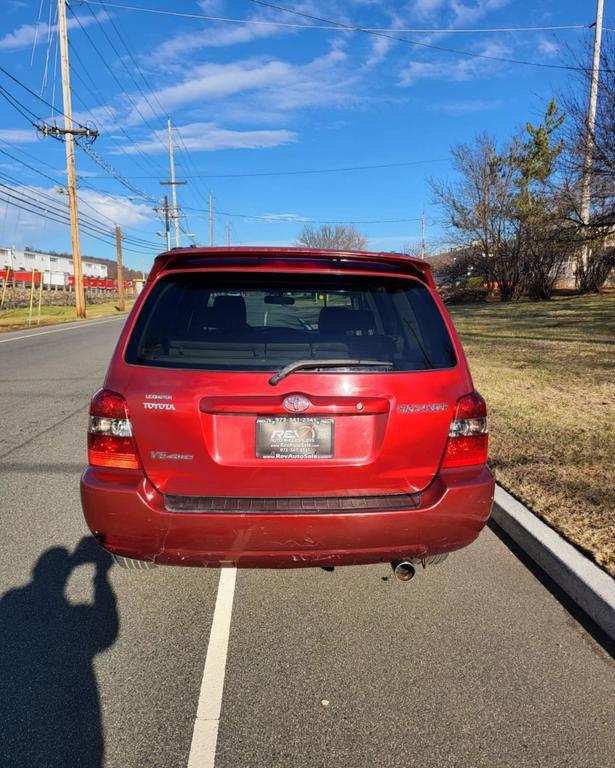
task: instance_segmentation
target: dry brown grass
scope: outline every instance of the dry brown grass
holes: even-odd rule
[[[0,332],[24,329],[30,327],[34,328],[52,324],[77,321],[75,306],[54,306],[42,307],[41,315],[39,320],[36,305],[33,310],[31,326],[28,325],[29,313],[29,308],[4,309],[0,311]],[[87,319],[96,319],[120,314],[116,302],[110,301],[105,303],[86,305]],[[129,310],[134,302],[133,300],[126,300],[126,309]]]
[[[451,307],[451,314],[464,344],[476,385],[488,402],[491,431],[490,443],[491,465],[495,469],[498,482],[573,543],[591,555],[606,571],[615,576],[615,376],[615,293],[598,296],[567,298],[544,303],[492,304]]]

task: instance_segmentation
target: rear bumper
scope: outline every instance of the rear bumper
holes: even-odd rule
[[[161,564],[214,567],[225,566],[270,568],[367,564],[411,557],[421,558],[460,549],[476,539],[490,515],[494,491],[494,478],[487,468],[442,471],[427,490],[422,493],[419,507],[411,509],[340,513],[192,513],[167,511],[162,496],[141,473],[128,470],[113,470],[88,467],[81,478],[82,505],[89,528],[103,547],[116,554]]]

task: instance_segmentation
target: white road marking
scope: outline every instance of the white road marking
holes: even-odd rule
[[[0,339],[0,343],[6,343],[43,335],[76,329],[95,326],[106,323],[127,318],[123,315],[120,317],[116,317],[98,321],[99,322],[92,321],[76,325],[70,325],[65,327],[23,335],[6,339]]]
[[[232,612],[237,572],[235,568],[221,568],[217,596],[205,662],[188,763],[188,768],[214,768],[225,675]]]

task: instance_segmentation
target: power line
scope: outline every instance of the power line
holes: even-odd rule
[[[145,92],[134,77],[132,71],[125,67],[133,83],[154,115],[158,112],[164,115],[166,111],[161,103],[156,92],[148,81],[142,69],[137,62],[121,31],[108,11],[105,3],[101,1],[101,5],[104,9],[106,16],[133,65],[135,71],[139,73],[145,87]],[[195,170],[192,160],[178,127],[173,127],[178,140],[180,154],[185,155],[187,169],[191,172]],[[167,151],[156,130],[146,119],[145,123]],[[120,60],[119,55],[99,21],[100,26],[113,49]],[[197,181],[195,192],[204,200],[205,199]],[[150,97],[157,103],[157,110],[152,104]],[[185,227],[179,222],[180,228],[187,234]],[[89,12],[96,18],[90,7]]]
[[[14,177],[0,171],[0,177],[12,183],[14,186],[10,188],[14,193],[19,193],[23,190],[29,190],[36,202],[41,202],[48,201],[46,207],[63,216],[67,215],[67,208],[63,206],[59,199],[40,189],[30,185],[24,184]],[[81,214],[80,218],[83,226],[89,228],[102,234],[108,235],[109,230],[106,228],[104,223],[90,216]],[[125,239],[137,246],[156,247],[157,243],[138,237],[134,237],[129,235],[125,235]],[[111,224],[115,225],[116,223],[81,197],[79,202],[84,204],[98,215],[108,220]],[[42,174],[47,178],[63,188],[59,182],[46,174]],[[10,156],[10,154],[0,150],[0,151]]]
[[[44,104],[59,115],[66,118],[67,117],[64,112],[59,110],[52,104],[45,99],[23,83],[17,78],[0,65],[0,72],[1,72],[39,101]],[[88,130],[87,126],[73,119],[73,122],[82,129]]]
[[[96,45],[92,38],[82,24],[78,16],[73,12],[73,18],[75,18],[90,43],[120,89],[126,96],[141,119],[150,129],[154,137],[166,152],[166,147],[160,138],[156,130],[150,124],[128,92],[124,88],[115,74],[109,65],[107,60]],[[122,62],[122,58],[110,38],[99,19],[89,7],[88,10],[96,21],[107,41],[117,57],[118,61]],[[135,85],[142,94],[146,102],[151,110],[151,105],[129,69],[124,64],[124,68]]]
[[[116,24],[113,18],[109,13],[104,3],[101,3],[105,9],[105,11],[107,18],[117,35],[132,63],[136,72],[138,72],[146,87],[148,89],[158,105],[161,115],[166,114],[166,110],[162,105],[158,97],[146,78],[142,68],[139,66],[119,28]],[[139,90],[152,110],[153,113],[155,113],[143,91],[139,87]]]
[[[124,68],[153,115],[160,114],[165,114],[165,109],[161,103],[155,91],[151,86],[129,47],[119,28],[103,2],[101,4],[105,11],[106,16],[134,67],[134,71],[138,72],[146,90],[143,89],[138,81],[133,75],[133,71],[125,66],[117,49],[113,44],[99,19],[95,15],[91,8],[87,8],[98,23],[110,46],[124,66]],[[139,115],[166,152],[166,148],[157,131],[142,114],[131,97],[127,94],[128,98]],[[188,167],[192,166],[192,161],[180,133],[176,131],[180,143],[179,150],[185,154]],[[179,229],[188,236],[189,232],[178,218],[176,222]],[[150,96],[157,103],[157,109],[152,103]],[[145,154],[134,144],[141,155]],[[197,192],[200,196],[200,188],[197,183]]]
[[[248,19],[224,17],[201,14],[197,14],[160,9],[91,0],[82,0],[84,4],[169,16],[228,23],[264,26],[295,29],[312,29],[319,30],[340,31],[339,26],[330,26],[335,23],[327,21],[327,25],[299,24],[271,21],[264,19]],[[477,28],[393,28],[349,27],[347,31],[372,32],[421,33],[425,34],[448,33],[469,33],[467,34],[549,31],[577,30],[588,29],[590,25],[584,24],[511,27]]]
[[[304,169],[289,171],[270,171],[249,173],[213,174],[192,174],[190,178],[220,179],[283,176],[335,173],[379,169],[406,167],[416,165],[437,163],[442,162],[450,162],[450,158],[437,158],[433,159],[419,160],[379,164],[340,167],[319,169]],[[126,178],[137,179],[159,178],[156,176],[126,176]],[[103,178],[93,176],[89,178]]]
[[[215,213],[234,218],[241,218],[261,220],[271,223],[287,223],[310,224],[380,224],[403,223],[421,221],[421,217],[415,218],[404,218],[388,220],[338,220],[334,221],[330,220],[319,220],[301,217],[293,215],[277,214],[261,215],[234,213],[215,209]],[[188,210],[198,211],[203,214],[208,213],[201,209],[188,208]]]
[[[33,126],[35,127],[43,121],[40,118],[2,86],[0,86],[0,95],[18,112]]]
[[[1,202],[53,222],[70,226],[70,223],[67,212],[63,212],[55,208],[51,205],[40,205],[22,196],[13,194],[14,190],[12,188],[0,183],[0,188],[3,187],[13,191],[10,192],[0,189],[0,194],[5,195],[7,199],[0,197]],[[104,232],[96,229],[87,224],[83,224],[84,231],[92,238],[108,245],[112,244],[112,240],[104,238],[112,237]],[[126,249],[138,254],[151,253],[151,250],[137,247],[130,247]]]
[[[135,159],[145,167],[144,161],[152,168],[157,171],[155,178],[159,178],[160,173],[156,164],[150,157],[140,150],[137,144],[127,132],[121,124],[117,124],[117,117],[112,111],[109,106],[103,103],[101,99],[97,96],[94,90],[97,87],[89,73],[87,66],[84,64],[78,52],[69,40],[69,46],[71,53],[76,59],[83,71],[83,77],[73,65],[72,72],[89,94],[95,104],[106,112],[114,128],[120,131],[123,136],[136,148],[136,153],[140,156]],[[117,142],[111,137],[107,136],[107,140],[111,141],[118,149],[121,153],[133,159],[133,155],[127,152],[126,148]],[[77,99],[87,111],[92,112],[79,96],[75,95]],[[84,77],[88,79],[90,84],[86,83]]]
[[[154,198],[131,184],[125,177],[103,158],[90,146],[76,139],[75,142],[94,162],[106,171],[108,175],[112,176],[116,180],[139,197],[142,197],[143,199],[155,202]]]
[[[586,72],[586,68],[569,65],[560,65],[502,57],[486,54],[482,54],[465,50],[436,45],[380,31],[360,27],[313,15],[261,0],[248,0],[252,3],[305,18],[330,24],[344,30],[363,33],[433,50],[475,58],[505,63],[561,70]]]
[[[64,183],[6,151],[0,148],[0,152],[25,167],[32,172],[37,174],[50,181],[60,188],[64,189]],[[94,206],[83,197],[80,197],[80,203],[84,205],[115,226],[116,222]],[[21,184],[18,180],[5,174],[1,174],[21,187],[26,187],[33,190],[38,194],[45,194],[30,185]],[[136,243],[139,242],[145,245],[157,245],[153,241],[149,241],[142,238],[125,235],[125,237]],[[113,193],[102,193],[92,187],[86,187],[99,194],[106,194],[110,197],[114,197]],[[135,229],[131,227],[124,227],[124,229]],[[9,144],[0,139],[4,144]]]

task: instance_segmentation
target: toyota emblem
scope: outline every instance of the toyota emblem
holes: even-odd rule
[[[292,413],[300,413],[306,411],[311,404],[308,398],[299,394],[288,395],[284,400],[283,404],[286,410]]]

